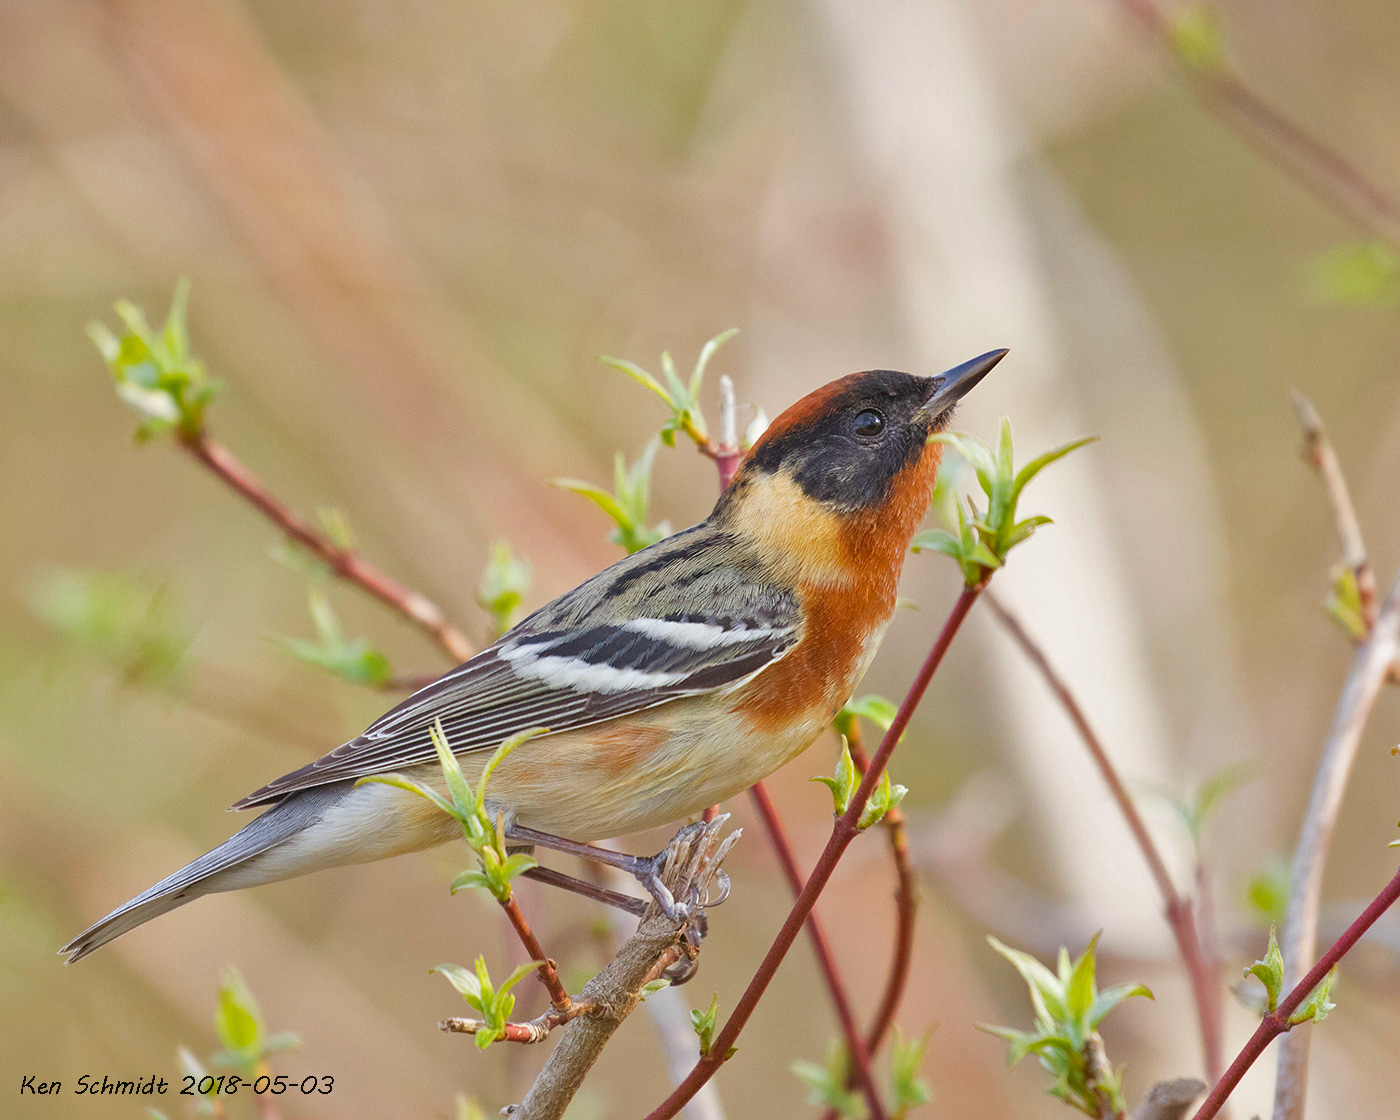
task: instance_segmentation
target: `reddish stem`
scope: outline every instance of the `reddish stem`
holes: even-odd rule
[[[571,1000],[559,977],[555,963],[545,953],[512,893],[509,897],[500,904],[531,960],[542,962],[538,968],[538,976],[547,989],[553,1009],[558,1012],[567,1012],[571,1006]]]
[[[261,480],[225,447],[202,433],[180,438],[181,446],[276,525],[285,534],[320,560],[338,577],[356,585],[427,632],[454,661],[461,662],[473,655],[474,648],[464,635],[447,621],[441,609],[424,596],[406,587],[363,559],[352,549],[346,549],[299,517],[269,492]]]
[[[1224,1074],[1216,1083],[1192,1120],[1213,1120],[1246,1072],[1274,1039],[1292,1029],[1289,1018],[1371,926],[1400,898],[1400,870],[1395,875],[1376,897],[1280,1003],[1275,1011],[1264,1016],[1259,1026]]]
[[[897,805],[887,813],[883,821],[897,875],[896,902],[897,925],[895,946],[882,999],[867,1034],[866,1044],[869,1054],[877,1053],[892,1023],[907,984],[913,955],[913,941],[918,900],[918,885],[911,859],[903,811]],[[863,774],[869,767],[869,761],[863,749],[859,728],[855,727],[847,738],[853,761]]]
[[[870,1067],[870,1051],[863,1039],[823,927],[814,909],[806,918],[807,931],[845,1039],[851,1063],[851,1077],[868,1101],[873,1120],[882,1120],[886,1115]],[[761,818],[794,895],[800,895],[804,884],[785,826],[763,783],[759,782],[750,788],[749,793]]]
[[[866,1055],[876,1055],[892,1023],[907,984],[913,958],[913,939],[918,901],[917,882],[910,857],[904,813],[895,805],[882,820],[896,869],[898,884],[896,890],[896,934],[895,945],[883,994],[865,1039]],[[861,773],[869,768],[869,760],[863,748],[859,724],[854,721],[846,737],[852,760]],[[839,1120],[836,1108],[828,1108],[821,1120]],[[848,1089],[854,1084],[854,1070],[847,1082]]]
[[[987,595],[988,606],[1042,676],[1078,731],[1144,858],[1163,901],[1165,917],[1171,929],[1191,985],[1199,1023],[1207,1077],[1213,1082],[1219,1079],[1223,1063],[1222,1013],[1218,972],[1203,948],[1190,900],[1180,896],[1161,855],[1116,768],[1073,693],[1020,622],[994,595]]]
[[[934,645],[909,690],[846,811],[836,822],[822,854],[755,974],[713,1044],[709,1057],[703,1057],[680,1084],[645,1120],[665,1120],[676,1115],[689,1099],[718,1071],[791,948],[847,847],[860,832],[857,822],[886,767],[892,753],[957,632],[984,587],[986,582],[964,586]]]

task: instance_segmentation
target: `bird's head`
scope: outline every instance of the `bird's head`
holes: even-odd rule
[[[849,514],[878,509],[890,501],[896,481],[921,464],[935,469],[939,447],[928,447],[929,435],[947,428],[954,405],[998,363],[1007,351],[996,349],[931,378],[880,369],[848,375],[813,391],[778,415],[746,457],[738,483],[755,483],[761,476],[791,484],[833,514]]]

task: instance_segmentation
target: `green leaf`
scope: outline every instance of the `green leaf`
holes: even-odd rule
[[[1286,861],[1275,856],[1260,870],[1251,875],[1247,883],[1246,898],[1249,904],[1260,917],[1272,923],[1285,921],[1290,891],[1291,868]]]
[[[136,438],[145,439],[176,428],[183,437],[190,440],[202,433],[205,407],[217,392],[220,384],[207,376],[202,364],[191,354],[186,323],[188,283],[182,280],[177,286],[165,324],[159,332],[154,331],[139,308],[127,301],[120,301],[114,306],[125,327],[120,336],[99,322],[88,324],[88,333],[109,368],[118,397],[142,417]]]
[[[479,803],[465,777],[448,741],[440,718],[436,717],[429,729],[430,739],[434,747],[452,801],[460,814],[467,815],[477,812]]]
[[[366,639],[347,640],[324,587],[312,583],[308,590],[309,608],[317,635],[315,642],[273,634],[272,640],[285,651],[303,661],[329,671],[352,683],[377,686],[386,683],[392,676],[392,668],[386,656],[372,647]]]
[[[1276,1011],[1283,984],[1284,964],[1277,940],[1275,927],[1271,926],[1268,945],[1265,956],[1244,970],[1244,977],[1254,975],[1265,987],[1267,1011],[1271,1013]]]
[[[850,1076],[850,1064],[846,1047],[838,1040],[832,1040],[828,1046],[825,1062],[821,1064],[800,1060],[792,1062],[789,1069],[810,1088],[808,1103],[835,1110],[840,1116],[853,1120],[862,1120],[867,1115],[864,1101],[855,1093],[845,1088]]]
[[[631,362],[600,355],[599,360],[612,368],[628,375],[640,384],[654,392],[669,405],[674,405],[671,394],[650,373]]]
[[[223,980],[219,987],[215,1023],[217,1035],[225,1049],[235,1054],[254,1054],[258,1052],[262,1034],[261,1016],[256,1001],[239,973],[230,967],[225,972]]]
[[[182,685],[184,660],[197,629],[177,606],[168,588],[128,573],[111,573],[55,568],[34,579],[26,590],[29,609],[80,651],[111,666],[126,684],[177,689]]]
[[[886,698],[878,695],[871,694],[849,700],[832,723],[837,733],[849,738],[855,728],[855,723],[858,718],[863,718],[874,724],[883,731],[888,731],[892,725],[898,710],[895,704]]]
[[[1150,989],[1139,983],[1125,983],[1112,986],[1099,992],[1091,1004],[1087,1018],[1090,1029],[1096,1030],[1106,1015],[1127,998],[1142,997],[1152,1000],[1156,999]]]
[[[1354,570],[1349,565],[1339,563],[1333,566],[1330,572],[1330,582],[1331,594],[1324,604],[1325,609],[1352,641],[1359,642],[1365,640],[1369,633],[1369,627]]]
[[[450,963],[436,965],[430,972],[444,976],[472,1007],[479,1011],[483,1011],[483,990],[478,975],[462,966]]]
[[[880,822],[889,811],[900,804],[908,792],[907,787],[898,784],[892,785],[888,770],[882,773],[880,781],[858,818],[857,827],[862,830],[866,829]]]
[[[552,485],[585,496],[611,518],[616,527],[608,539],[620,545],[630,554],[657,542],[671,532],[670,524],[664,521],[653,527],[647,524],[650,496],[650,481],[655,455],[661,443],[658,438],[648,442],[635,463],[629,468],[620,453],[615,457],[614,472],[615,494],[591,483],[570,479],[554,479]]]
[[[477,604],[490,615],[493,638],[499,638],[510,629],[530,587],[531,577],[529,564],[515,556],[507,541],[492,542],[489,559],[476,592]]]
[[[1216,14],[1211,6],[1204,4],[1192,4],[1182,9],[1168,20],[1167,45],[1179,64],[1188,71],[1206,71],[1222,69],[1225,65],[1225,49],[1223,32]]]
[[[1073,966],[1066,988],[1066,1004],[1069,1020],[1086,1022],[1096,996],[1095,975],[1096,971],[1095,952],[1102,930],[1093,935],[1089,944]]]
[[[817,776],[808,780],[825,784],[832,793],[835,816],[841,816],[846,812],[859,781],[850,752],[849,747],[843,736],[841,754],[833,777]]]
[[[372,775],[357,779],[355,786],[370,784],[383,784],[409,792],[432,802],[442,811],[450,816],[458,818],[459,814],[455,805],[430,788],[413,781],[402,774],[394,773],[385,775]]]
[[[1088,436],[1068,442],[1050,450],[1031,460],[1016,474],[1011,494],[1013,503],[1018,500],[1026,485],[1047,466],[1072,452],[1097,440],[1097,436]]]
[[[706,1058],[710,1055],[718,1018],[718,996],[716,992],[704,1012],[693,1008],[689,1013],[692,1026],[699,1039],[701,1056]]]
[[[908,1111],[931,1101],[934,1096],[928,1085],[918,1077],[933,1031],[932,1027],[920,1037],[906,1040],[896,1026],[893,1030],[890,1061],[890,1093],[892,1104],[892,1114],[897,1117],[904,1116]]]
[[[449,888],[451,895],[467,889],[480,888],[491,890],[493,885],[491,879],[483,872],[479,870],[468,870],[459,874],[451,883]]]
[[[1377,309],[1390,309],[1400,305],[1400,254],[1380,241],[1357,241],[1336,246],[1309,261],[1304,270],[1304,282],[1315,300],[1321,303],[1338,306]]]
[[[962,545],[958,538],[942,528],[931,528],[919,532],[915,535],[911,544],[911,550],[916,553],[924,551],[935,551],[959,561],[962,557]]]
[[[996,452],[974,437],[958,433],[938,433],[929,439],[952,447],[972,466],[987,501],[986,515],[981,515],[970,497],[966,498],[970,513],[964,513],[962,502],[949,499],[949,489],[943,484],[935,488],[935,502],[941,488],[944,492],[944,506],[951,506],[958,530],[930,529],[917,534],[912,544],[914,551],[937,551],[958,561],[968,586],[978,586],[993,571],[1004,564],[1011,549],[1028,540],[1037,528],[1051,521],[1041,514],[1017,520],[1017,509],[1024,487],[1046,466],[1092,440],[1088,438],[1070,442],[1032,459],[1018,473],[1015,469],[1012,429],[1009,420],[1003,418]]]
[[[1298,1025],[1305,1022],[1321,1022],[1337,1006],[1330,1000],[1330,994],[1337,975],[1337,969],[1335,965],[1312,992],[1304,1003],[1288,1020],[1290,1025]]]
[[[717,350],[726,342],[732,338],[739,332],[739,328],[735,327],[726,330],[708,340],[702,348],[693,371],[689,387],[689,396],[692,401],[698,400],[704,374],[709,362]]]

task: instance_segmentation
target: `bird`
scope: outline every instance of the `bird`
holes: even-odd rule
[[[267,808],[230,839],[112,911],[59,950],[73,964],[125,932],[196,898],[420,850],[454,839],[458,825],[430,802],[394,786],[360,780],[395,773],[442,790],[444,779],[431,735],[437,725],[470,782],[502,741],[530,729],[548,729],[513,749],[492,775],[486,806],[516,848],[544,847],[599,859],[632,873],[672,918],[685,918],[686,903],[672,899],[658,877],[664,855],[635,857],[591,844],[683,820],[756,784],[811,745],[845,705],[873,659],[896,608],[896,589],[913,535],[928,510],[943,445],[929,437],[948,428],[954,406],[1007,352],[996,349],[932,377],[879,369],[843,376],[809,393],[778,415],[753,445],[707,518],[621,560],[532,613],[483,650],[393,707],[357,737],[241,799],[233,809]],[[538,877],[564,886],[578,881],[537,866]],[[629,896],[581,888],[610,902]]]

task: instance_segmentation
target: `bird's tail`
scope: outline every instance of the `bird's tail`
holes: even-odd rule
[[[284,842],[321,820],[324,811],[344,790],[336,785],[303,791],[284,799],[249,823],[227,841],[136,896],[84,931],[58,951],[72,964],[129,930],[203,895],[250,885],[249,877],[233,870]],[[263,881],[283,877],[276,874],[257,877]]]

